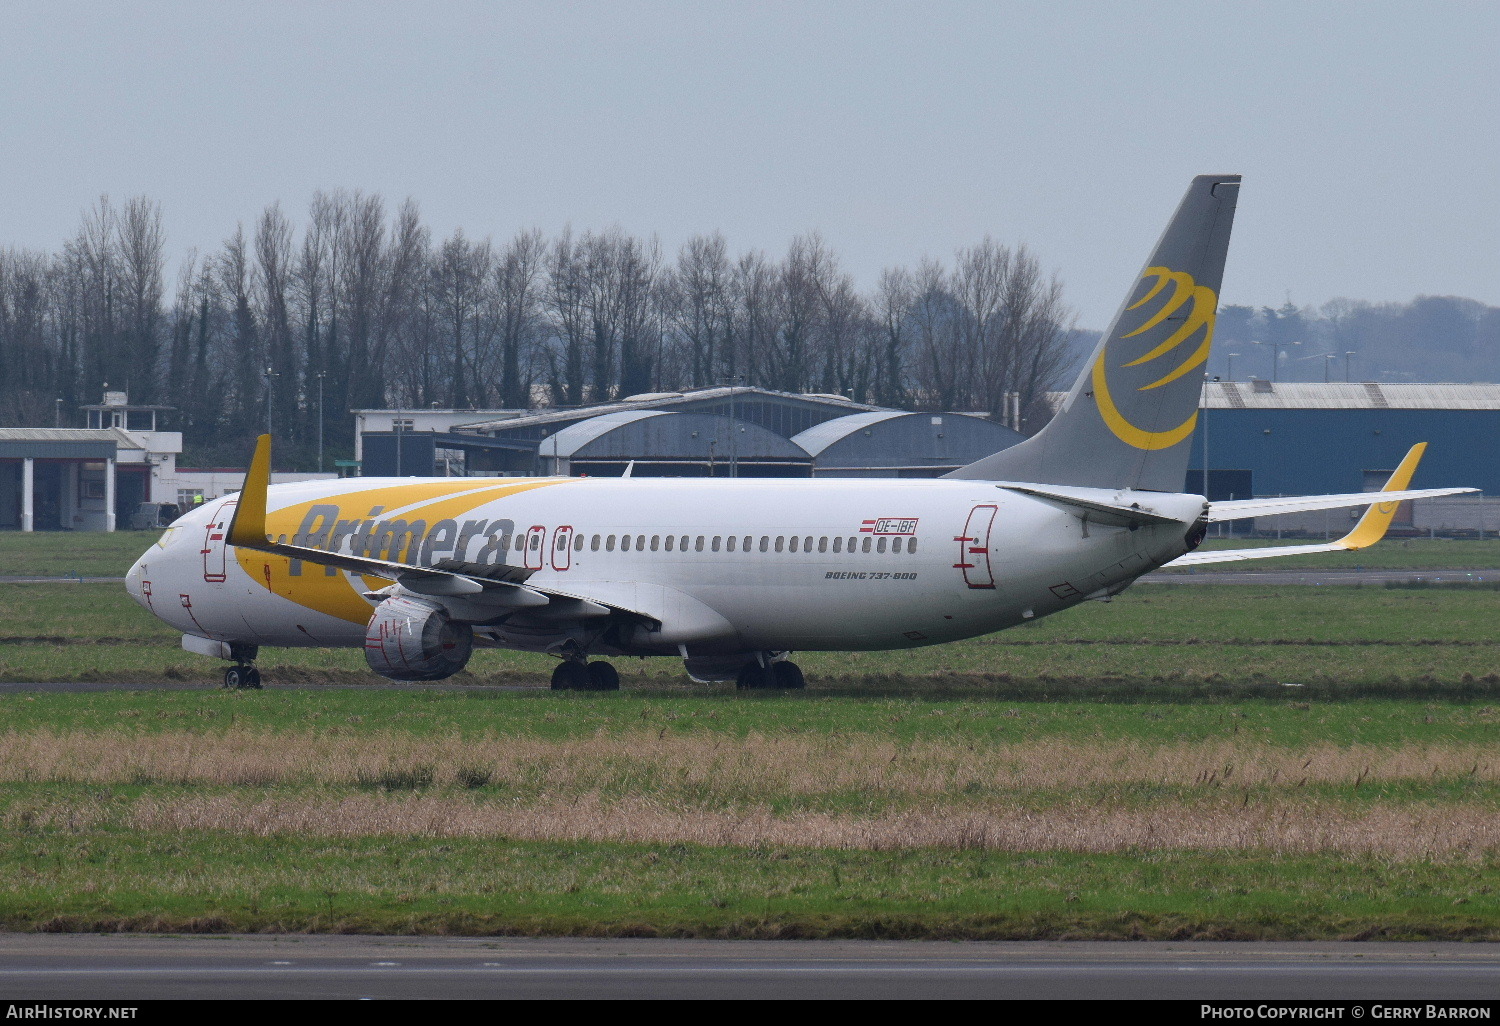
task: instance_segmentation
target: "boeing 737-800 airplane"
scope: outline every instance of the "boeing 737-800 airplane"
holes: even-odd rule
[[[1240,178],[1198,176],[1056,417],[1034,437],[939,479],[352,479],[269,486],[271,437],[262,435],[241,492],[208,504],[178,521],[131,569],[126,586],[137,601],[181,632],[187,650],[231,660],[226,686],[260,686],[254,660],[260,646],[362,646],[373,670],[395,680],[436,680],[463,669],[475,645],[545,652],[560,657],[551,685],[560,689],[614,689],[619,675],[603,657],[664,655],[682,657],[690,676],[753,688],[802,686],[802,673],[787,657],[796,650],[879,650],[929,645],[986,634],[1119,592],[1156,567],[1364,547],[1382,537],[1400,500],[1473,489],[1407,490],[1423,446],[1416,444],[1373,504],[1371,493],[1212,503],[1182,490]],[[1210,522],[1357,504],[1370,506],[1352,533],[1333,543],[1194,553]]]

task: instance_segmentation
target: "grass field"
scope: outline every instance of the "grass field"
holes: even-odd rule
[[[544,688],[550,660],[480,651],[464,681],[532,685],[518,690],[398,691],[379,686],[357,651],[266,652],[267,692],[222,692],[216,663],[180,652],[176,637],[111,585],[0,585],[0,679],[201,680],[202,690],[0,694],[0,929],[212,931],[234,930],[764,937],[1500,939],[1500,594],[1485,588],[1264,588],[1158,585],[974,642],[897,653],[807,654],[808,691],[786,695],[686,684],[676,661],[625,662],[621,694],[552,693]],[[276,689],[291,680],[371,684],[353,689]]]
[[[1210,688],[1283,686],[1409,690],[1430,685],[1469,685],[1480,694],[1500,683],[1500,591],[1480,588],[1279,587],[1141,585],[1112,603],[1089,603],[1028,626],[957,644],[885,653],[807,653],[798,657],[815,689],[983,687],[1002,693],[1006,687],[1103,688],[1162,683]],[[0,584],[0,681],[109,680],[149,682],[166,679],[215,683],[221,664],[180,651],[179,636],[128,599],[117,584],[36,585]],[[379,683],[357,650],[288,649],[264,651],[260,662],[269,682]],[[458,682],[544,685],[554,661],[544,657],[481,649]],[[676,685],[685,680],[676,660],[618,661],[626,687]]]
[[[1500,760],[1495,757],[1496,706],[1474,702],[1353,699],[1312,701],[1051,702],[805,693],[786,697],[715,691],[604,695],[510,692],[417,693],[357,690],[0,695],[0,929],[278,930],[692,936],[1311,938],[1500,938]]]

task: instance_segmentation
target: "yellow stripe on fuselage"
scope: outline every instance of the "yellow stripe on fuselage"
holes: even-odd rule
[[[348,537],[369,539],[356,547],[359,552],[381,544],[380,525],[394,521],[424,525],[416,541],[405,540],[394,552],[370,550],[371,556],[416,564],[422,544],[445,522],[455,523],[484,505],[532,490],[577,479],[561,478],[479,485],[474,479],[443,479],[361,489],[318,497],[267,513],[266,530],[272,540],[348,551]],[[296,574],[290,558],[237,547],[235,557],[248,576],[270,592],[312,610],[354,623],[367,623],[372,609],[360,592],[385,587],[390,581],[366,575],[359,584],[342,572],[326,573],[324,568],[301,563]],[[299,537],[311,518],[315,540]],[[351,528],[338,535],[341,526]],[[518,527],[523,534],[529,524]]]

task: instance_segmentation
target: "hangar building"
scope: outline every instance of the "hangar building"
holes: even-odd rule
[[[1471,486],[1493,495],[1500,492],[1500,384],[1276,383],[1259,379],[1248,382],[1214,382],[1206,384],[1185,487],[1192,491],[1202,491],[1205,445],[1207,450],[1209,498],[1216,500],[1260,496],[1352,492],[1381,486],[1413,443],[1424,441],[1430,444],[1411,487]]]
[[[981,417],[965,414],[915,414],[856,403],[837,395],[787,393],[751,387],[723,387],[680,393],[651,393],[609,404],[520,414],[515,411],[471,411],[466,424],[455,411],[435,411],[422,431],[416,417],[392,417],[392,430],[361,430],[358,451],[363,476],[399,476],[453,473],[460,476],[620,475],[630,466],[633,476],[720,476],[793,477],[826,476],[935,477],[1015,443],[1023,436]],[[355,411],[362,424],[381,424],[390,411]]]

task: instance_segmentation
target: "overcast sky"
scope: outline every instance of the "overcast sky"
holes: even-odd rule
[[[1026,243],[1062,277],[1081,326],[1104,327],[1192,174],[1234,172],[1246,175],[1222,297],[1225,303],[1316,305],[1336,296],[1404,301],[1418,294],[1459,294],[1500,306],[1500,2],[971,3],[560,3],[74,2],[0,2],[0,245],[56,250],[97,196],[149,195],[163,206],[170,254],[213,247],[275,199],[300,222],[314,190],[344,187],[417,200],[433,230],[506,239],[520,228],[609,227],[658,236],[669,254],[692,234],[722,229],[735,252],[755,247],[780,256],[793,234],[819,229],[863,287],[873,287],[882,267],[942,257],[989,234],[1005,244]]]

